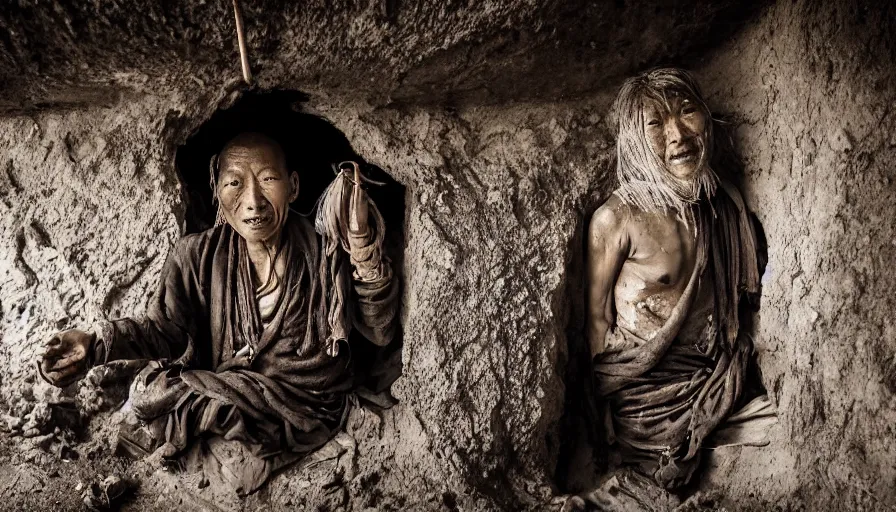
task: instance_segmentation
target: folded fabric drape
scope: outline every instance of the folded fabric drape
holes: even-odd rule
[[[615,334],[627,340],[617,348],[597,355],[593,364],[598,394],[605,399],[612,418],[612,435],[629,457],[663,486],[673,487],[687,482],[699,460],[699,451],[713,431],[728,418],[740,403],[749,358],[753,351],[751,340],[740,330],[741,302],[759,295],[759,278],[755,231],[738,191],[723,182],[721,189],[713,198],[694,207],[698,238],[697,263],[685,291],[663,327],[649,340],[619,326]],[[714,282],[714,304],[711,321],[697,339],[682,340],[679,335],[693,304],[700,279],[709,272]],[[767,416],[768,409],[755,408],[758,416]],[[747,421],[750,415],[748,410],[739,421]]]
[[[99,364],[118,359],[147,359],[160,361],[145,368],[133,385],[131,398],[137,417],[147,423],[158,445],[167,445],[166,453],[173,457],[185,451],[194,439],[212,436],[243,441],[255,456],[262,458],[305,454],[323,445],[337,431],[346,412],[347,394],[352,387],[353,367],[350,347],[334,356],[327,354],[333,287],[341,284],[333,275],[351,276],[347,257],[335,263],[320,250],[321,244],[309,221],[292,215],[285,225],[282,237],[287,264],[279,301],[267,326],[262,324],[242,238],[226,224],[181,240],[168,258],[161,285],[144,318],[117,320],[106,324],[95,348],[95,361]],[[348,278],[340,282],[352,299],[341,303],[344,311],[337,313],[374,343],[384,345],[393,337],[399,292],[387,259],[380,274],[367,281]],[[246,493],[262,485],[268,474],[256,471],[257,477],[247,478]],[[252,350],[236,352],[247,344]]]

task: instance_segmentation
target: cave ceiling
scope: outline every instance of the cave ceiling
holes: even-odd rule
[[[400,103],[486,103],[563,99],[599,89],[636,69],[663,63],[683,63],[726,39],[760,9],[757,4],[732,1],[676,0],[665,2],[610,0],[587,1],[461,0],[414,2],[400,0],[330,1],[240,0],[246,27],[251,64],[260,88],[292,88],[323,95],[360,97],[376,105]],[[66,1],[13,0],[0,7],[0,112],[67,108],[113,102],[119,95],[169,90],[208,90],[232,87],[240,75],[232,3],[226,0],[138,1],[134,0]]]

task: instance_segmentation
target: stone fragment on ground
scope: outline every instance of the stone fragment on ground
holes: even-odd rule
[[[91,510],[98,511],[117,510],[126,499],[134,487],[133,483],[118,476],[113,474],[108,476],[100,482],[94,482],[84,488],[81,495],[84,504]]]

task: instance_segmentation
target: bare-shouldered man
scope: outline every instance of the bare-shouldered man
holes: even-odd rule
[[[644,340],[650,339],[666,322],[685,289],[696,264],[696,234],[693,224],[673,217],[645,212],[636,207],[627,205],[618,196],[614,195],[592,215],[588,231],[589,327],[588,337],[592,356],[637,342],[618,337],[621,333],[615,327],[621,327]],[[711,300],[709,283],[701,280],[698,299],[692,308],[706,313]],[[697,310],[688,316],[689,324],[695,324]]]
[[[684,70],[668,68],[649,71],[626,81],[613,106],[617,131],[617,175],[619,188],[591,217],[587,237],[587,335],[591,350],[597,391],[609,409],[611,440],[618,444],[624,461],[666,488],[687,483],[696,467],[703,442],[741,405],[747,364],[753,346],[740,330],[740,308],[743,297],[760,293],[755,232],[737,188],[719,180],[713,169],[713,120],[693,78]],[[767,417],[772,408],[752,406]]]

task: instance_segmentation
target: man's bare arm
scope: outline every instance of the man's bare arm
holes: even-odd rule
[[[180,240],[169,255],[162,273],[161,283],[149,305],[147,314],[138,317],[99,322],[93,326],[93,333],[75,329],[64,331],[53,336],[46,346],[38,366],[45,380],[54,385],[64,387],[84,377],[91,365],[101,365],[119,359],[173,359],[185,353],[190,339],[195,338],[199,310],[197,304],[201,287],[198,280],[196,267],[190,264],[194,258],[190,255],[199,250],[195,242],[198,238],[194,235]]]
[[[614,289],[623,264],[629,256],[630,241],[626,228],[629,214],[628,210],[615,195],[593,213],[587,232],[586,271],[587,306],[586,333],[593,357],[605,349],[605,337],[608,331],[615,323]]]

